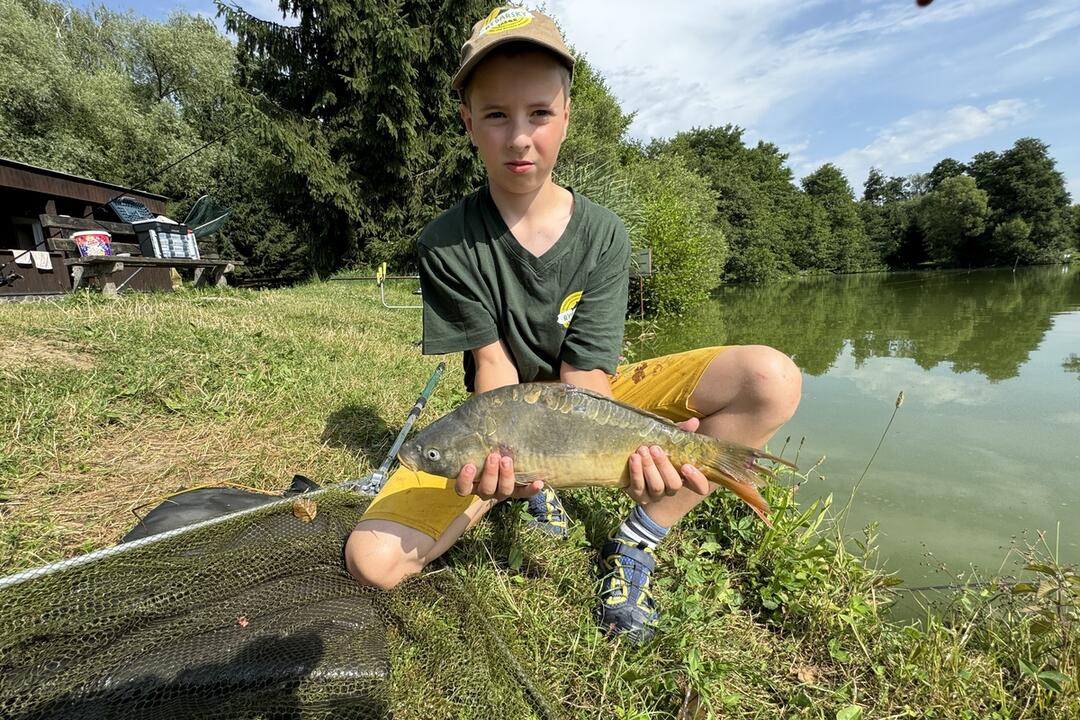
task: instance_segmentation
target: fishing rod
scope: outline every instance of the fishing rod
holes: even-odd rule
[[[974,589],[993,587],[1004,590],[1010,589],[1020,582],[1016,578],[1009,577],[996,580],[966,582],[960,583],[933,585],[914,587],[898,587],[892,588],[892,592],[917,592]]]

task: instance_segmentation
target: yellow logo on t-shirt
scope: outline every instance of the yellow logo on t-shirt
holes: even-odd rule
[[[560,306],[560,311],[557,317],[557,322],[565,328],[568,328],[577,306],[583,295],[582,291],[577,291],[568,295],[562,302]]]

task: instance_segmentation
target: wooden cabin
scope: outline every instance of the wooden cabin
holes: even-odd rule
[[[99,278],[105,290],[119,286],[132,290],[169,290],[172,286],[170,267],[194,267],[198,277],[208,269],[216,281],[224,282],[224,273],[232,272],[232,265],[215,258],[202,261],[169,260],[142,256],[133,226],[110,216],[108,203],[122,197],[137,201],[154,215],[165,215],[168,197],[0,158],[0,298],[13,299],[61,294],[72,290],[73,271],[76,284],[83,276]],[[67,237],[78,229],[95,230],[100,228],[110,231],[119,255],[112,264],[105,264],[102,258],[79,258],[78,250]]]

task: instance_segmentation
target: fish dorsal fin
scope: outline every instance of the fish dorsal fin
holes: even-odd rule
[[[669,426],[675,426],[675,423],[669,419],[641,408],[591,390],[568,384],[565,384],[567,394],[578,393],[594,398],[606,401],[636,413],[655,420]]]

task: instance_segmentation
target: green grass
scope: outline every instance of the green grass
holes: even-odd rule
[[[677,529],[661,549],[657,585],[664,615],[658,639],[642,649],[604,638],[593,626],[594,547],[631,504],[621,493],[589,489],[568,493],[565,501],[574,520],[570,543],[526,531],[516,505],[501,505],[447,556],[448,569],[482,597],[489,623],[545,691],[576,718],[690,719],[711,717],[810,718],[1079,718],[1080,576],[1054,560],[1055,539],[1038,537],[1016,547],[1003,573],[1016,577],[1012,585],[995,584],[992,578],[963,578],[986,583],[940,595],[919,623],[889,620],[897,580],[875,565],[873,527],[852,538],[840,536],[841,518],[827,503],[799,507],[790,474],[768,494],[778,519],[768,532],[728,495],[715,494]],[[0,575],[114,544],[141,512],[169,494],[201,484],[229,482],[278,491],[298,472],[325,484],[362,475],[376,466],[438,359],[421,357],[419,312],[383,309],[373,284],[336,282],[276,291],[190,291],[154,296],[129,294],[113,302],[84,292],[54,303],[0,306],[0,388]],[[429,696],[407,659],[395,666],[403,693],[395,703],[397,718],[453,716],[452,704]],[[463,398],[460,364],[453,357],[422,422],[449,410]],[[413,303],[407,283],[396,283],[387,296],[401,304]]]

